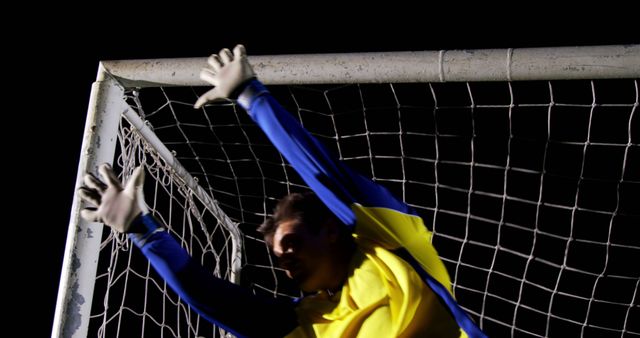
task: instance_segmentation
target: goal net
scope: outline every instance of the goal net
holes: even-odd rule
[[[640,113],[639,109],[640,45],[573,48],[250,57],[260,78],[289,112],[348,165],[384,185],[418,211],[434,234],[433,242],[450,273],[457,301],[488,335],[498,337],[640,337],[640,241],[635,234],[640,223]],[[104,62],[94,85],[78,176],[108,161],[125,179],[137,165],[143,165],[147,173],[145,196],[150,209],[184,248],[212,274],[272,297],[298,297],[302,294],[277,266],[256,228],[272,211],[278,199],[289,193],[309,189],[238,104],[227,102],[193,110],[193,102],[208,89],[196,77],[205,59]],[[78,218],[80,203],[76,198],[73,208],[53,336],[146,337],[218,337],[226,334],[194,313],[165,283],[126,237]]]

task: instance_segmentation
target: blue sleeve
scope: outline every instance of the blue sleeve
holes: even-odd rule
[[[141,222],[147,231],[145,234],[128,234],[133,242],[139,247],[155,269],[178,295],[204,318],[239,337],[282,337],[298,326],[293,302],[255,295],[245,288],[215,277],[192,259],[184,249],[180,247],[176,240],[165,231],[150,214],[138,217],[137,222]]]
[[[354,202],[367,207],[379,207],[391,209],[405,214],[416,215],[415,211],[391,194],[387,189],[364,176],[355,172],[339,160],[324,147],[318,140],[313,137],[273,98],[264,85],[257,80],[252,80],[241,93],[238,101],[265,133],[271,141],[301,176],[310,187],[341,221],[350,226],[355,224],[356,218],[351,208]]]
[[[454,314],[454,318],[470,337],[486,337],[473,321],[456,303],[451,290],[451,285],[447,270],[430,241],[431,233],[424,225],[423,221],[413,209],[397,198],[382,186],[355,172],[335,157],[274,99],[264,85],[257,80],[251,80],[243,90],[238,99],[239,104],[244,108],[276,147],[329,209],[361,238],[371,239],[375,243],[395,252],[406,250],[417,272]]]

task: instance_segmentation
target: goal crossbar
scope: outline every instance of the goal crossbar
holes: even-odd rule
[[[321,84],[344,83],[431,82],[502,81],[619,78],[640,77],[640,45],[614,45],[610,46],[600,46],[466,50],[329,54],[314,54],[259,56],[250,56],[249,60],[259,75],[260,80],[266,84]],[[104,61],[103,65],[106,71],[126,87],[185,86],[204,86],[209,84],[199,78],[199,72],[206,63],[206,58]],[[393,68],[384,66],[393,63]]]

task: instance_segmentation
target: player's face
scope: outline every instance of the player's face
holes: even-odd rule
[[[329,284],[332,285],[332,281],[337,275],[332,269],[330,250],[332,250],[333,242],[335,242],[323,226],[317,233],[310,229],[302,223],[296,220],[289,220],[280,223],[275,231],[273,239],[273,250],[279,261],[280,266],[286,271],[287,276],[291,278],[298,283],[303,291],[307,292],[311,292],[327,288]]]

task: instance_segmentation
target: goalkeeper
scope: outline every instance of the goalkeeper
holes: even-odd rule
[[[138,167],[123,188],[108,164],[98,168],[103,180],[87,173],[79,196],[98,208],[82,209],[82,216],[88,220],[103,222],[119,232],[126,232],[172,288],[203,317],[240,337],[486,337],[454,299],[448,274],[431,243],[431,234],[415,211],[392,195],[388,190],[354,171],[336,159],[287,112],[280,106],[257,78],[247,59],[244,47],[238,44],[232,53],[227,48],[208,59],[209,66],[201,71],[201,78],[215,86],[196,101],[195,108],[200,108],[210,102],[228,99],[237,100],[312,189],[313,193],[291,194],[280,200],[273,214],[259,228],[278,259],[279,264],[307,295],[298,300],[284,300],[255,295],[247,289],[214,277],[195,262],[149,213],[142,195],[144,171]]]

